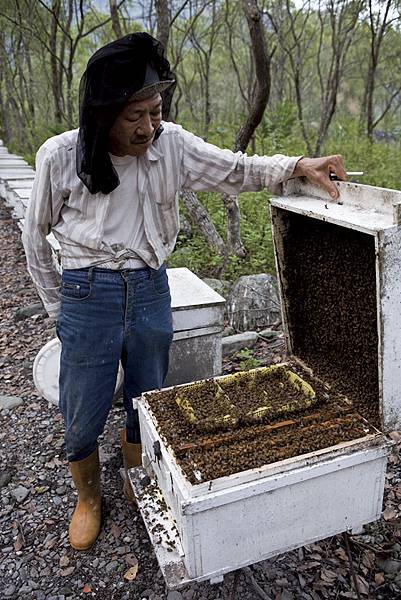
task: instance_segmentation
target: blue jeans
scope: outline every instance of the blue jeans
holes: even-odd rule
[[[68,460],[73,461],[84,459],[96,449],[98,437],[103,431],[112,403],[120,358],[124,372],[123,399],[127,417],[126,424],[128,441],[140,443],[140,435],[137,411],[133,409],[132,399],[145,391],[162,387],[168,368],[168,356],[173,334],[170,293],[165,265],[158,270],[148,268],[116,271],[98,268],[63,270],[61,287],[61,311],[57,326],[57,333],[62,345],[60,364],[59,391],[60,407],[65,423],[65,441]]]

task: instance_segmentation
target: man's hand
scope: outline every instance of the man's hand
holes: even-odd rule
[[[339,198],[339,192],[337,186],[330,180],[330,174],[334,174],[339,180],[346,181],[347,177],[343,163],[342,155],[332,155],[332,156],[317,158],[303,158],[298,161],[293,174],[296,177],[305,177],[312,183],[316,184],[329,192],[330,196],[334,199]]]

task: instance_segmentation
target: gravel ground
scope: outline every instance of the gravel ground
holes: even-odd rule
[[[123,422],[123,410],[118,405],[113,408],[101,444],[102,476],[104,495],[104,525],[101,534],[90,552],[77,552],[69,547],[67,536],[68,521],[76,500],[63,451],[63,424],[56,408],[37,395],[31,376],[34,357],[43,344],[54,337],[54,325],[43,313],[23,318],[17,311],[39,301],[26,271],[19,230],[4,205],[0,204],[0,287],[1,291],[0,356],[0,398],[4,406],[4,396],[13,397],[10,408],[0,408],[0,598],[50,600],[73,598],[175,600],[253,600],[259,598],[276,600],[358,598],[352,581],[344,537],[337,536],[227,575],[222,584],[212,586],[207,583],[190,585],[178,592],[167,592],[139,513],[127,504],[122,495],[119,472],[122,462],[117,431]],[[366,528],[361,536],[350,536],[350,550],[360,598],[401,599],[401,478],[399,458],[401,434],[392,432],[395,448],[389,462],[384,516],[379,522]],[[261,341],[252,354],[263,364],[280,360],[281,342],[277,340],[272,344]],[[225,359],[224,367],[226,372],[238,369],[239,358]],[[138,573],[134,580],[126,581],[123,576],[129,568],[138,563]]]

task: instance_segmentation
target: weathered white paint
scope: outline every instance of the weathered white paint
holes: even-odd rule
[[[340,191],[340,199],[332,200],[328,194],[316,186],[308,183],[304,183],[298,179],[292,179],[285,185],[285,195],[281,197],[274,197],[271,201],[272,206],[283,208],[309,216],[369,233],[373,233],[393,226],[398,223],[394,212],[401,201],[401,191],[351,183],[335,182]]]
[[[4,152],[0,154],[0,165],[5,164],[13,164],[11,163],[28,165],[27,161],[22,157],[14,154],[10,154],[9,152]]]
[[[23,166],[19,167],[16,166],[8,168],[0,168],[0,176],[2,179],[9,180],[29,177],[33,179],[34,177],[34,171],[29,167]]]
[[[152,493],[146,491],[149,487],[144,487],[141,482],[146,475],[146,470],[142,467],[129,470],[129,476],[137,501],[138,507],[140,510],[160,567],[165,578],[169,583],[169,589],[176,589],[192,581],[187,572],[183,559],[184,553],[174,521],[171,512],[161,507],[159,499],[163,498],[160,488],[157,487],[156,494],[152,488]],[[153,478],[150,483],[150,487],[155,486],[155,481]]]
[[[378,241],[377,266],[378,278],[378,306],[380,341],[378,361],[380,366],[381,408],[384,430],[389,431],[401,428],[401,228],[397,228],[379,232]]]
[[[194,328],[194,326],[198,329],[205,327],[215,326],[218,324],[223,325],[225,299],[211,288],[187,268],[173,268],[168,270],[169,283],[171,292],[174,328],[175,331],[189,330]]]
[[[34,180],[34,172],[30,167],[25,167],[18,170],[17,169],[1,171],[0,175],[0,179],[6,182],[22,179],[27,180]]]
[[[164,572],[168,586],[176,587],[191,580],[212,579],[230,571],[346,530],[356,529],[380,516],[387,456],[389,444],[380,433],[313,453],[212,481],[191,485],[183,474],[171,451],[160,437],[144,394],[138,403],[145,465],[151,475],[155,477],[177,526],[181,544],[185,554],[182,560],[188,577],[184,577],[181,584],[169,579],[168,573]],[[155,457],[154,442],[160,442],[161,458]]]
[[[15,188],[20,188],[20,189],[24,188],[25,192],[28,191],[30,192],[32,188],[32,183],[33,182],[28,179],[17,180],[11,180],[7,182],[7,185],[10,190],[17,189]]]

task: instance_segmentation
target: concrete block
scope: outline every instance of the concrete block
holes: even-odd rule
[[[246,347],[250,348],[254,346],[258,338],[258,333],[253,331],[251,331],[242,333],[222,338],[222,353],[224,357],[238,351]]]

